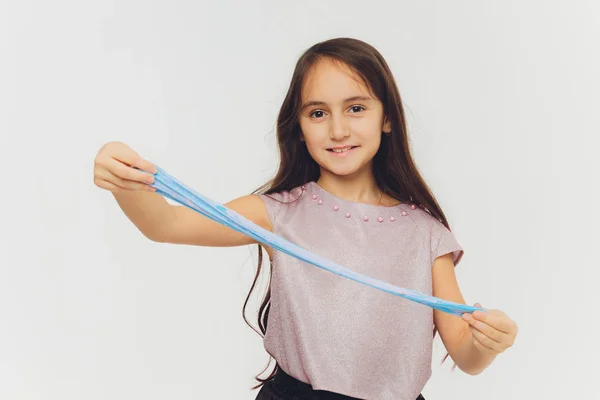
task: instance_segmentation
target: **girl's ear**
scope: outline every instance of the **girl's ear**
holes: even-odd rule
[[[382,131],[387,134],[389,134],[391,131],[391,123],[386,116],[385,118],[384,116],[384,122]]]

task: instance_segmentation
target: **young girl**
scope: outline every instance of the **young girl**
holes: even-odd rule
[[[317,43],[299,58],[278,118],[277,131],[281,161],[275,178],[255,193],[231,201],[225,205],[259,225],[304,248],[355,271],[389,283],[464,304],[454,271],[464,252],[451,232],[445,216],[415,165],[409,147],[404,112],[395,80],[385,60],[375,48],[356,39],[340,38]],[[437,330],[453,362],[467,374],[478,374],[515,341],[517,325],[501,311],[491,310],[455,317],[346,279],[259,244],[259,265],[249,296],[260,275],[263,246],[271,261],[271,280],[259,312],[259,326],[264,337],[264,347],[277,363],[267,379],[256,378],[262,387],[255,399],[383,399],[406,400],[423,399],[420,393],[431,375],[432,340]],[[254,243],[252,239],[182,206],[171,205],[152,188],[153,176],[137,169],[155,173],[155,167],[123,143],[108,143],[97,154],[94,173],[96,185],[111,191],[126,216],[152,241],[205,246],[236,246]]]

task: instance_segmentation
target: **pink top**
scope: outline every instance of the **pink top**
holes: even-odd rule
[[[271,286],[271,304],[264,344],[266,351],[275,358],[283,370],[300,381],[311,384],[314,389],[331,391],[362,399],[415,400],[430,377],[433,333],[433,312],[430,308],[361,284],[275,251],[274,255]],[[431,268],[435,258],[451,252],[457,265],[464,252],[452,233],[440,222],[421,208],[407,204],[385,207],[345,201],[327,192],[314,181],[291,191],[261,196],[265,203],[276,234],[308,250],[352,270],[395,285],[427,294],[433,293]]]

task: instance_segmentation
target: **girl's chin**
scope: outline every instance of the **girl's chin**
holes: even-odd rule
[[[358,166],[345,166],[343,167],[341,166],[321,165],[322,172],[327,171],[325,172],[333,175],[342,177],[346,177],[357,174],[361,168]]]

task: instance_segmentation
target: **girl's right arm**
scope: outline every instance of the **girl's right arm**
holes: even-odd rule
[[[223,225],[213,221],[186,207],[169,204],[164,197],[156,193],[151,186],[156,169],[154,165],[141,157],[124,143],[112,142],[102,147],[95,160],[94,171],[94,182],[98,187],[111,191],[121,209],[137,228],[149,239],[157,242],[219,247],[244,245],[256,243],[254,239]],[[256,195],[246,195],[224,205],[265,229],[272,231],[272,226],[264,202]]]

